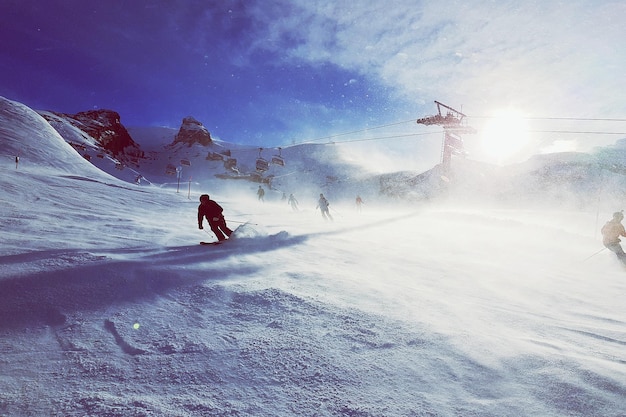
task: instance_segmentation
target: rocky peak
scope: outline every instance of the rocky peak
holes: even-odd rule
[[[185,143],[190,146],[195,143],[198,143],[204,146],[211,144],[212,140],[209,132],[201,123],[191,116],[188,116],[183,119],[181,126],[174,140],[173,144],[180,143]]]
[[[111,110],[90,110],[71,115],[53,112],[56,116],[64,119],[94,139],[101,146],[114,155],[118,155],[126,153],[135,155],[140,152],[139,147],[133,140],[126,129],[121,123],[119,113]]]

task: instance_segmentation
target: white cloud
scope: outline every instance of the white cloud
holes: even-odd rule
[[[391,87],[398,97],[419,104],[440,100],[456,107],[465,106],[465,113],[482,116],[493,109],[515,107],[535,117],[622,117],[626,112],[626,100],[619,94],[625,75],[626,49],[619,47],[626,34],[623,21],[626,16],[626,7],[623,2],[609,1],[595,2],[575,1],[566,3],[513,1],[456,3],[452,6],[438,2],[392,1],[373,5],[369,3],[302,0],[288,3],[298,10],[271,24],[273,37],[284,36],[285,32],[296,34],[301,41],[296,48],[284,54],[315,62],[326,61],[362,73]],[[589,147],[610,142],[615,138],[593,136]]]

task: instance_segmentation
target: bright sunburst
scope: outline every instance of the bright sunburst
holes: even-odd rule
[[[482,146],[485,152],[490,156],[501,162],[523,149],[529,141],[528,127],[525,119],[519,112],[508,110],[506,111],[500,111],[487,121],[481,133]]]

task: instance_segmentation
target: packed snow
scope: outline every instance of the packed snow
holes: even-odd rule
[[[319,190],[294,191],[301,204],[296,212],[274,191],[262,202],[256,198],[257,183],[194,177],[189,189],[168,185],[127,183],[99,170],[74,151],[35,111],[5,100],[0,108],[1,197],[0,288],[0,415],[5,416],[502,416],[626,416],[626,271],[600,242],[597,223],[609,219],[612,212],[553,207],[545,209],[454,204],[454,199],[428,203],[394,204],[369,196],[359,212],[354,203],[355,193],[330,193],[332,221],[324,221],[315,206]],[[199,231],[196,219],[198,196],[208,192],[223,208],[234,237],[219,246],[200,246],[198,242],[215,240],[207,225]]]

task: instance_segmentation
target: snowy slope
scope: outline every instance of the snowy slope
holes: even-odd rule
[[[280,199],[260,203],[252,193],[233,192],[230,181],[210,181],[203,185],[222,206],[232,228],[242,225],[234,239],[220,246],[199,246],[198,240],[212,240],[210,232],[196,229],[197,189],[191,199],[169,187],[130,185],[96,170],[22,105],[3,101],[0,146],[2,183],[0,267],[0,414],[14,416],[396,416],[623,416],[626,393],[626,304],[626,272],[611,253],[602,249],[596,229],[612,213],[548,207],[539,210],[459,204],[387,206],[367,202],[359,214],[346,195],[343,204],[330,200],[334,222],[324,222],[311,203],[294,212]],[[19,148],[23,160],[17,170],[11,157]]]
[[[95,177],[102,178],[111,178],[103,174],[101,170],[95,168],[87,161],[76,158],[77,153],[42,117],[31,109],[19,103],[0,97],[0,134],[2,138],[2,147],[1,151],[4,158],[9,158],[12,162],[18,155],[24,164],[28,164],[33,168],[39,168],[41,173],[51,169],[66,172],[74,172],[77,168]]]

